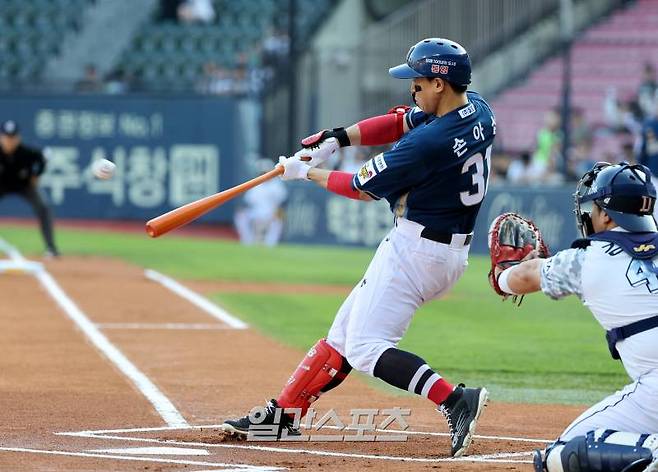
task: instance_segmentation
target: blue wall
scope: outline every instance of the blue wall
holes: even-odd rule
[[[0,96],[0,120],[13,119],[20,123],[25,144],[49,148],[47,172],[41,179],[41,187],[58,217],[134,219],[144,221],[183,204],[211,194],[244,181],[244,135],[240,127],[239,102],[229,99],[192,96],[70,96]],[[331,194],[314,185],[296,182],[289,185],[285,239],[290,242],[316,244],[336,244],[358,246],[376,246],[392,225],[393,219],[386,202],[363,203]],[[491,186],[476,225],[473,253],[486,253],[486,235],[489,224],[495,216],[506,211],[516,211],[535,220],[553,249],[565,248],[577,237],[572,208],[573,187],[522,188]],[[113,179],[106,181],[95,180],[88,169],[92,159],[106,157],[117,163],[118,171]],[[29,207],[13,198],[0,199],[0,215],[21,216],[30,214]],[[231,202],[203,217],[202,221],[231,223],[235,202]]]
[[[180,97],[140,96],[136,97],[71,95],[67,96],[0,97],[0,120],[13,119],[19,123],[25,144],[48,149],[48,167],[39,184],[59,217],[139,219],[146,220],[178,206],[237,184],[242,176],[242,135],[239,125],[237,101],[229,99],[191,96]],[[117,175],[107,182],[95,179],[88,170],[91,160],[102,157],[108,158],[117,164]],[[0,199],[0,215],[20,216],[29,213],[28,205],[16,205],[16,199]],[[233,208],[231,203],[203,217],[205,221],[230,222]]]
[[[291,242],[309,244],[339,244],[357,246],[376,246],[393,225],[393,218],[386,202],[360,202],[331,194],[316,186],[306,183],[297,183],[289,186],[290,193],[286,213],[286,223],[285,240]],[[514,211],[534,220],[543,233],[552,252],[567,247],[578,237],[573,213],[572,186],[564,187],[529,188],[509,187],[490,187],[478,217],[472,248],[473,253],[488,253],[486,237],[490,223],[496,216],[507,211]]]

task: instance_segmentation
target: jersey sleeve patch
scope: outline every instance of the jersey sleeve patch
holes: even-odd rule
[[[378,173],[375,167],[374,163],[374,159],[370,159],[365,163],[357,173],[357,177],[358,183],[362,186],[372,179]]]
[[[460,109],[458,112],[461,118],[463,119],[475,113],[476,110],[474,105],[472,104],[474,103],[469,103],[469,105],[465,107]]]
[[[387,165],[383,154],[381,152],[379,155],[375,156],[374,160],[374,164],[377,171],[380,172],[384,171],[387,167]]]
[[[582,249],[568,249],[559,252],[552,257],[545,260],[541,269],[540,280],[541,288],[544,294],[554,299],[558,299],[573,294],[582,299],[582,270],[586,251]]]

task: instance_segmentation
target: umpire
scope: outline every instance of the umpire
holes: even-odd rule
[[[15,121],[9,120],[2,123],[0,127],[0,198],[8,194],[15,194],[22,197],[29,202],[38,218],[43,238],[46,245],[46,256],[58,256],[59,252],[54,244],[52,219],[50,211],[40,194],[37,188],[39,176],[44,172],[46,163],[41,151],[22,144],[18,126]]]

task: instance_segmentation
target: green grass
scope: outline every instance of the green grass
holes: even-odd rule
[[[607,352],[603,331],[575,297],[556,302],[541,295],[527,296],[520,308],[502,302],[491,291],[486,280],[487,259],[473,256],[470,267],[447,299],[429,303],[418,312],[400,347],[419,354],[451,381],[487,385],[494,398],[513,401],[587,404],[597,400],[625,384],[628,380],[620,363],[612,361]],[[168,237],[154,241],[139,235],[61,230],[57,235],[65,254],[96,254],[120,257],[139,265],[152,268],[180,278],[268,281],[303,283],[352,284],[359,279],[373,254],[372,250],[313,247],[281,246],[276,248],[244,247],[232,242]],[[236,294],[216,294],[213,299],[266,334],[303,350],[325,334],[343,298],[335,295],[285,294]],[[0,235],[27,254],[39,254],[43,248],[37,232],[29,228],[2,227]]]
[[[217,279],[247,281],[269,281],[303,283],[352,284],[360,271],[366,266],[371,256],[371,251],[356,249],[346,249],[327,247],[311,247],[284,245],[273,248],[255,246],[245,247],[232,241],[184,238],[170,235],[151,240],[146,234],[121,234],[109,232],[62,229],[56,232],[58,245],[63,254],[90,255],[104,255],[123,258],[141,266],[152,268],[176,277],[200,279]],[[27,255],[39,255],[43,253],[43,245],[37,229],[5,226],[0,228],[0,236],[16,246]]]
[[[472,266],[449,297],[426,305],[419,310],[400,346],[419,355],[449,380],[474,385],[486,385],[492,392],[493,398],[514,401],[549,403],[593,403],[625,384],[627,380],[620,363],[612,361],[607,352],[602,330],[576,299],[554,302],[539,295],[527,297],[519,309],[508,302],[502,303],[495,296],[481,292],[476,286],[483,283],[484,259],[475,256]],[[342,297],[330,295],[259,294],[246,297],[240,294],[222,294],[212,297],[219,303],[258,328],[264,333],[303,350],[325,335],[336,311],[342,302]]]

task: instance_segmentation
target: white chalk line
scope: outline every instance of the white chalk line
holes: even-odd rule
[[[277,470],[289,470],[286,468],[273,468],[265,466],[263,467],[254,466],[253,468],[245,469],[246,468],[234,469],[229,469],[225,468],[219,469],[206,469],[202,471],[192,471],[195,472],[242,472],[246,471],[253,472],[269,472]]]
[[[196,470],[192,472],[238,472],[247,470],[250,472],[268,472],[272,470],[276,470],[277,469],[272,469],[255,467],[252,469],[214,469]],[[289,469],[284,469],[287,470]]]
[[[210,454],[206,448],[188,448],[165,446],[156,446],[154,447],[140,447],[118,448],[87,449],[85,452],[90,453],[102,453],[132,456],[209,456]]]
[[[117,460],[164,463],[182,465],[189,465],[209,467],[228,467],[232,470],[266,472],[286,469],[280,467],[258,466],[246,464],[236,464],[217,462],[212,462],[177,459],[151,458],[117,455],[113,454],[91,453],[72,451],[64,451],[9,447],[0,447],[0,451],[42,454],[94,458],[101,458]],[[224,472],[228,469],[219,469]]]
[[[144,374],[117,348],[108,340],[64,291],[49,273],[44,269],[33,273],[36,278],[65,313],[79,328],[97,349],[125,375],[155,408],[167,425],[172,426],[188,426],[187,422],[173,404],[157,387],[148,377]],[[0,246],[16,261],[25,260],[16,249],[0,238]]]
[[[3,258],[0,262],[0,273],[9,273],[28,274],[28,275],[43,269],[42,264],[37,262],[14,259],[8,260]]]
[[[234,329],[224,324],[191,323],[98,323],[94,325],[101,329],[116,330],[219,330]]]
[[[184,286],[175,280],[151,269],[145,270],[145,276],[149,279],[159,283],[170,290],[206,312],[211,316],[235,329],[247,329],[248,325],[241,320],[228,313],[227,311],[221,308],[204,297]]]
[[[13,261],[20,264],[28,262],[20,252],[6,241],[2,238],[0,238],[0,250],[6,253],[9,258]]]
[[[411,462],[484,462],[513,463],[532,463],[532,461],[517,461],[501,460],[505,458],[528,456],[531,452],[500,453],[452,458],[418,458],[402,456],[391,456],[368,454],[346,453],[330,451],[284,448],[265,446],[203,443],[199,442],[187,442],[118,436],[88,432],[79,432],[75,433],[58,433],[98,439],[108,439],[166,444],[254,450],[282,453],[307,454],[313,455]],[[145,274],[148,278],[160,283],[210,314],[236,329],[246,329],[247,325],[210,302],[172,279],[148,269]],[[0,450],[90,457],[102,457],[123,460],[132,460],[221,467],[240,467],[234,470],[253,470],[256,466],[219,463],[206,463],[197,461],[129,457],[107,454],[93,454],[77,452],[55,451],[0,447]],[[44,271],[36,277],[46,286],[52,286],[79,311],[73,302],[68,298],[50,275]],[[159,428],[123,429],[122,432],[141,430],[157,431],[168,430],[202,428],[203,427],[189,427],[183,418],[184,425],[169,424],[169,427]],[[381,432],[447,436],[447,433],[384,430]],[[539,442],[528,438],[510,438],[490,436],[479,436],[483,439],[500,439]],[[66,312],[65,304],[51,293],[58,303]],[[257,470],[279,470],[281,468],[261,467]],[[94,330],[94,325],[82,315]],[[105,337],[106,342],[113,347]],[[14,252],[21,257],[20,253]],[[103,334],[97,333],[104,338]]]
[[[42,264],[34,261],[29,261],[23,257],[21,253],[2,238],[0,238],[0,251],[4,252],[9,258],[9,260],[0,260],[0,272],[32,273],[39,270],[43,270]]]
[[[189,426],[186,421],[167,397],[133,364],[110,342],[68,296],[41,264],[26,260],[18,250],[0,238],[0,248],[12,259],[8,269],[18,268],[34,275],[72,321],[73,320],[94,345],[127,376],[152,404],[169,427],[179,428]],[[0,450],[18,452],[63,455],[81,457],[99,457],[120,460],[165,463],[211,467],[223,467],[225,472],[244,470],[267,472],[284,469],[280,467],[258,466],[198,461],[152,458],[142,458],[121,455],[41,450],[21,448],[0,448]],[[245,329],[247,325],[229,315],[198,295],[181,286],[179,288],[188,296],[181,295],[235,329]],[[209,329],[207,325],[203,326],[199,324],[192,329]],[[170,280],[176,288],[176,281]],[[181,325],[174,328],[181,329]]]
[[[98,430],[70,431],[53,433],[56,435],[71,436],[77,436],[84,437],[89,434],[99,435],[104,434],[122,433],[143,432],[169,431],[180,430],[190,430],[206,428],[216,428],[222,425],[210,425],[204,426],[192,425],[188,425],[184,427],[172,426],[155,427],[133,428],[112,429]]]
[[[137,442],[195,447],[230,449],[249,450],[287,454],[304,454],[318,456],[393,461],[426,463],[449,462],[480,462],[503,463],[533,463],[529,460],[510,460],[506,458],[530,456],[533,451],[528,451],[467,456],[458,458],[434,458],[402,456],[394,456],[358,453],[350,453],[334,451],[267,446],[199,442],[187,441],[166,440],[154,438],[145,438],[125,436],[116,436],[107,434],[81,433],[76,433],[75,436],[93,439],[107,439],[130,442]],[[68,433],[57,433],[66,435]]]
[[[199,471],[192,471],[195,472],[238,472],[247,470],[251,472],[269,472],[273,470],[278,470],[276,469],[269,468],[265,468],[253,467],[255,468],[247,469],[228,469],[224,468],[220,469],[207,469]],[[289,469],[284,469],[287,470]]]
[[[56,435],[77,436],[83,436],[89,434],[103,434],[126,433],[167,431],[182,430],[198,430],[212,428],[219,428],[222,424],[209,424],[207,425],[188,425],[184,427],[173,426],[161,427],[127,428],[118,429],[90,430],[70,432],[61,432],[55,433]],[[474,435],[473,439],[490,440],[495,440],[533,443],[538,444],[542,443],[551,444],[554,440],[535,438],[527,438],[504,436],[478,435]],[[402,434],[425,436],[450,437],[449,433],[415,430],[404,430],[382,429],[376,428],[375,432],[379,433]],[[326,425],[322,429],[339,429],[336,426]],[[347,430],[355,429],[348,426]]]
[[[170,400],[166,397],[148,377],[143,373],[117,348],[112,344],[66,294],[48,272],[43,271],[35,274],[37,278],[73,322],[74,321],[96,348],[102,352],[125,376],[129,378],[138,389],[151,403],[166,423],[171,426],[182,426],[187,425],[186,421]]]

